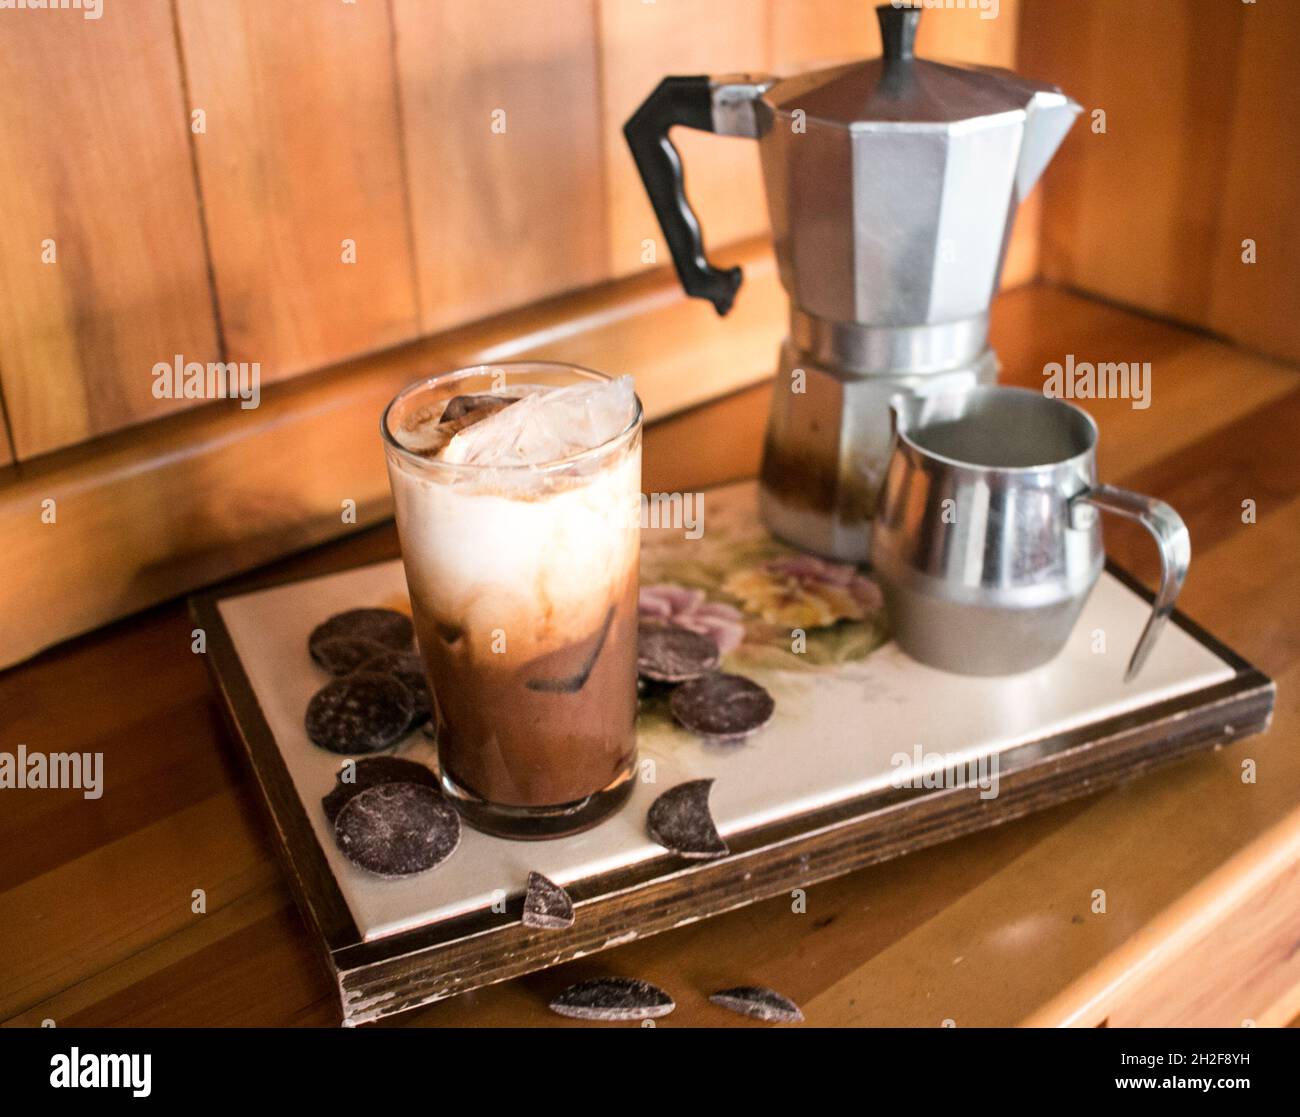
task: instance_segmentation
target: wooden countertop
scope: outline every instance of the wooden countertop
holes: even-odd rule
[[[1181,608],[1276,679],[1280,690],[1271,733],[1189,760],[1121,788],[809,889],[806,915],[777,899],[399,1017],[392,1025],[544,1025],[561,1023],[544,1008],[548,995],[574,979],[610,972],[654,980],[676,994],[679,1007],[661,1026],[734,1023],[702,994],[737,977],[778,988],[800,1002],[811,1024],[958,1026],[1040,1023],[1284,1024],[1300,1011],[1300,527],[1300,381],[1295,370],[1180,328],[1045,286],[1004,293],[994,308],[994,338],[1008,382],[1039,386],[1044,363],[1062,359],[1152,362],[1151,407],[1140,411],[1123,400],[1083,401],[1100,422],[1102,478],[1161,496],[1180,510],[1190,525],[1195,555]],[[78,791],[0,792],[0,1021],[31,1025],[332,1025],[339,1021],[334,995],[281,875],[257,794],[221,719],[183,602],[178,600],[65,645],[0,676],[1,749],[103,751],[110,794],[89,802]],[[692,489],[754,473],[770,389],[763,385],[662,422],[646,433],[645,488]],[[396,554],[391,524],[278,564],[285,574],[308,575]],[[1149,581],[1155,576],[1155,553],[1141,531],[1107,523],[1110,555]],[[1256,523],[1242,522],[1245,501],[1254,501]],[[206,895],[206,913],[192,911],[197,888]],[[1097,889],[1105,892],[1106,911],[1094,912]]]

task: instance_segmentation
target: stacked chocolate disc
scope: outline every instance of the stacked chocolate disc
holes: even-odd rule
[[[312,630],[308,643],[309,653],[316,664],[335,678],[315,693],[307,708],[305,723],[309,739],[319,747],[344,755],[368,754],[386,749],[429,720],[432,710],[432,698],[421,661],[414,649],[414,630],[410,618],[397,611],[380,608],[353,609],[330,618]]]
[[[760,685],[743,676],[721,672],[719,647],[709,637],[680,626],[658,621],[643,621],[639,627],[637,665],[639,677],[652,686],[673,687],[668,705],[675,720],[689,731],[706,738],[732,740],[748,737],[763,728],[773,717],[774,703],[771,695]]]
[[[363,757],[345,764],[336,775],[336,786],[321,802],[341,852],[358,867],[384,878],[399,878],[426,871],[445,861],[459,845],[461,828],[459,813],[444,799],[435,774],[421,763],[396,757],[367,755],[390,748],[431,718],[432,698],[419,655],[415,652],[413,624],[403,613],[381,608],[363,608],[340,613],[317,626],[309,636],[308,651],[316,664],[334,677],[313,696],[306,711],[305,728],[312,743],[333,753]]]

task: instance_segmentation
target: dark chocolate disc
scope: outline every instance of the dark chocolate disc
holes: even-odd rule
[[[774,712],[774,700],[765,689],[751,680],[737,675],[715,673],[683,684],[674,691],[670,699],[670,709],[676,720],[685,728],[698,735],[719,738],[739,738],[755,733],[769,722]]]
[[[309,636],[309,651],[313,659],[320,663],[319,646],[324,641],[339,639],[363,639],[372,640],[386,648],[401,651],[410,651],[414,638],[413,623],[405,614],[386,608],[360,608],[346,611],[331,617],[316,627]]]
[[[710,996],[709,1000],[714,1004],[745,1016],[769,1022],[793,1023],[803,1021],[804,1017],[797,1004],[781,994],[766,987],[744,986],[721,991]]]
[[[410,691],[394,677],[373,672],[359,672],[329,682],[314,695],[307,708],[305,726],[309,739],[318,746],[339,754],[362,754],[377,751],[393,744],[405,734],[415,707]]]
[[[418,654],[407,652],[384,651],[363,663],[360,670],[388,674],[398,679],[411,693],[415,706],[410,725],[412,729],[424,724],[432,714],[432,696],[423,662]]]
[[[716,670],[720,657],[716,644],[708,637],[682,627],[659,623],[644,623],[639,626],[637,650],[637,668],[639,676],[658,682],[678,683],[698,678]]]
[[[707,859],[725,856],[730,852],[717,830],[708,805],[709,793],[714,780],[700,779],[679,784],[660,795],[651,805],[647,818],[648,835],[660,845],[689,859]]]
[[[343,807],[335,820],[335,836],[341,850],[348,859],[361,868],[378,876],[394,878],[407,876],[433,868],[452,854],[459,844],[461,829],[459,814],[438,793],[427,787],[409,783],[387,783],[368,788],[352,797]]]
[[[438,778],[429,768],[417,762],[393,756],[373,756],[350,762],[336,775],[336,785],[321,801],[327,818],[332,823],[347,802],[357,794],[373,786],[390,783],[411,783],[439,790]],[[349,773],[352,779],[343,779]]]
[[[339,676],[348,674],[362,667],[367,661],[382,655],[394,654],[388,648],[374,640],[366,638],[337,637],[318,641],[312,646],[312,657],[317,664],[332,675]]]
[[[661,1017],[673,1011],[675,1003],[665,991],[645,981],[627,978],[613,977],[587,980],[571,986],[550,1002],[551,1010],[562,1016],[580,1019],[604,1021],[632,1021]]]
[[[567,891],[541,874],[531,870],[528,880],[522,919],[525,926],[543,929],[561,929],[571,926],[575,919],[573,902]]]

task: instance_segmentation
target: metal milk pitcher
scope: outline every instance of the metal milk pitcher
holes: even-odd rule
[[[1001,675],[1026,671],[1052,660],[1064,645],[1105,564],[1099,509],[1141,522],[1157,540],[1162,564],[1161,587],[1125,674],[1128,682],[1140,671],[1176,601],[1190,562],[1190,538],[1181,517],[1163,501],[1097,482],[1095,456],[1098,430],[1090,415],[1074,405],[1027,389],[991,386],[924,396],[897,395],[891,404],[895,432],[874,531],[872,558],[897,641],[904,651],[922,663],[966,675]]]

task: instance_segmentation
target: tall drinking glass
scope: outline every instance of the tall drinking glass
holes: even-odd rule
[[[544,838],[575,832],[598,823],[622,803],[631,790],[635,757],[637,592],[638,586],[641,408],[629,385],[574,366],[541,361],[469,368],[412,384],[396,396],[384,413],[382,431],[401,547],[418,639],[434,697],[436,745],[444,790],[473,826],[509,838]]]

